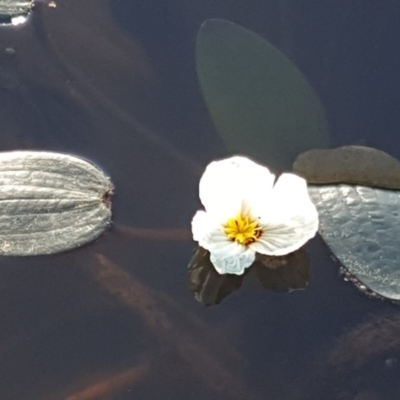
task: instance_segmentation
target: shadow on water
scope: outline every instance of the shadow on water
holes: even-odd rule
[[[276,2],[207,1],[201,5],[183,0],[169,3],[136,1],[73,0],[58,2],[55,9],[39,4],[26,24],[17,28],[0,27],[0,147],[5,150],[20,148],[50,149],[77,154],[97,162],[112,178],[117,190],[113,204],[117,228],[84,249],[51,257],[0,259],[0,344],[1,398],[5,400],[68,399],[82,400],[95,399],[259,399],[292,400],[313,399],[390,400],[396,392],[397,347],[383,348],[380,354],[370,354],[376,338],[397,335],[397,318],[381,318],[393,305],[368,299],[338,277],[337,268],[319,238],[306,247],[311,259],[310,282],[305,290],[287,294],[268,292],[248,282],[216,307],[206,308],[195,302],[187,286],[186,267],[195,246],[185,239],[192,215],[199,206],[197,195],[198,176],[205,161],[225,154],[200,99],[194,72],[194,34],[204,17],[226,17],[256,30],[278,45],[283,45],[317,88],[326,88],[320,94],[327,106],[336,141],[361,140],[369,118],[367,104],[353,101],[362,94],[351,78],[358,70],[351,68],[345,89],[339,84],[348,64],[337,74],[324,78],[324,73],[333,74],[337,68],[318,69],[324,62],[314,49],[333,42],[328,56],[337,67],[346,51],[341,45],[358,26],[348,26],[364,17],[352,3],[350,13],[340,1],[330,21],[331,6],[324,8],[327,2],[310,3],[300,11],[288,0],[282,7]],[[354,108],[367,115],[361,122],[351,117],[350,125],[358,130],[348,136],[343,122]],[[364,29],[351,39],[351,48],[372,38]],[[343,21],[344,32],[332,42],[336,21]],[[338,355],[348,353],[362,361],[358,364],[350,357],[341,368]],[[387,108],[383,114],[391,116],[381,127],[396,126],[394,114]],[[372,20],[375,9],[366,5],[364,22]],[[362,336],[370,339],[365,348],[352,346]],[[381,22],[392,9],[381,6],[378,16]],[[386,132],[384,146],[389,147],[397,142]],[[369,96],[382,95],[380,89],[373,85]],[[380,32],[377,43],[382,44],[389,34]],[[386,78],[382,87],[398,88]],[[340,90],[351,97],[350,103],[342,100]],[[355,53],[351,55],[360,63],[366,58]],[[367,322],[371,313],[377,316],[374,323]],[[317,383],[313,377],[320,371],[322,378]],[[328,25],[317,35],[325,20]],[[365,384],[373,375],[374,384]],[[171,234],[180,240],[170,242]],[[378,106],[372,115],[380,115]],[[382,47],[376,54],[386,54]]]

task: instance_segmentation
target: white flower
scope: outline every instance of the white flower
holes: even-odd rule
[[[318,216],[317,211],[308,194],[306,181],[299,176],[289,173],[282,174],[274,185],[275,177],[267,168],[244,157],[236,156],[230,158],[209,163],[200,181],[199,188],[199,197],[206,211],[198,211],[192,221],[193,239],[210,252],[210,259],[218,273],[223,274],[227,273],[241,275],[254,261],[256,253],[272,256],[282,256],[297,250],[316,234],[318,227]]]

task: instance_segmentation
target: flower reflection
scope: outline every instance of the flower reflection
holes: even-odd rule
[[[210,253],[206,250],[200,247],[195,252],[188,266],[188,276],[189,288],[193,293],[196,300],[208,306],[218,304],[226,297],[242,286],[243,279],[255,276],[265,289],[277,292],[285,292],[302,289],[306,288],[309,278],[309,273],[310,261],[306,252],[302,249],[296,251],[285,256],[277,257],[258,255],[251,269],[247,270],[245,274],[239,276],[234,274],[225,274],[221,275],[217,273],[210,260]]]
[[[199,196],[206,211],[198,211],[192,221],[193,238],[202,247],[210,252],[210,260],[218,274],[231,274],[242,275],[255,260],[257,254],[272,256],[283,256],[298,249],[314,236],[318,228],[318,215],[315,207],[309,198],[306,181],[295,174],[283,173],[275,183],[275,176],[266,168],[244,157],[236,156],[226,159],[212,162],[206,169],[200,181]]]

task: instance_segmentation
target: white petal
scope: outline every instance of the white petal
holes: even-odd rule
[[[193,218],[192,223],[192,227],[193,239],[198,242],[200,246],[222,258],[239,255],[241,253],[246,250],[246,247],[236,242],[229,239],[224,232],[222,226],[212,220],[209,214],[203,211],[198,211]]]
[[[307,187],[307,183],[304,179],[297,175],[290,173],[282,173],[279,177],[275,185],[274,184],[272,195],[279,201],[283,201],[281,200],[292,202],[294,195],[295,197],[295,203],[298,203],[300,201],[307,201],[311,202],[308,192]]]
[[[245,271],[245,269],[252,265],[255,259],[255,252],[249,249],[236,256],[221,258],[213,253],[210,254],[210,260],[219,274],[229,274],[242,275]]]
[[[199,194],[206,211],[214,215],[222,221],[235,216],[240,213],[244,205],[252,207],[260,202],[265,202],[270,194],[275,177],[268,169],[244,157],[235,156],[230,158],[210,163],[206,169],[200,181],[199,188]]]
[[[215,229],[208,235],[207,239],[207,243],[204,242],[205,246],[201,246],[212,252],[216,256],[223,258],[234,256],[236,256],[246,251],[246,247],[234,241],[229,240],[225,234],[222,230]]]
[[[307,189],[307,185],[305,180],[293,174],[282,174],[272,191],[272,196],[268,204],[269,212],[262,220],[263,232],[260,238],[255,242],[250,245],[253,250],[262,254],[277,256],[285,255],[298,249],[316,234],[318,227],[318,214],[314,205],[311,201]]]
[[[198,211],[195,215],[192,220],[192,228],[193,240],[197,241],[197,242],[201,241],[208,236],[212,229],[212,224],[210,220],[209,215],[204,211]]]

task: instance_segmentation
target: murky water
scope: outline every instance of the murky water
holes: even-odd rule
[[[310,282],[306,290],[287,293],[269,292],[251,278],[218,305],[209,308],[197,303],[188,287],[186,267],[196,246],[179,231],[189,229],[192,215],[199,207],[197,185],[202,169],[209,160],[226,154],[204,107],[196,78],[194,56],[195,34],[204,18],[218,17],[231,20],[258,32],[286,53],[313,84],[326,109],[333,145],[363,144],[379,148],[399,158],[400,97],[398,7],[395,2],[315,1],[310,2],[247,0],[212,1],[110,0],[58,0],[56,9],[39,3],[25,26],[0,28],[0,149],[46,149],[76,154],[94,161],[110,175],[117,189],[113,204],[115,224],[125,229],[113,229],[96,242],[81,249],[56,256],[28,258],[1,258],[0,276],[0,399],[5,400],[175,399],[180,400],[226,399],[323,400],[390,400],[399,398],[400,352],[398,306],[369,298],[338,276],[338,266],[319,237],[305,247],[311,260]],[[171,229],[170,234],[144,233],[138,228]]]

